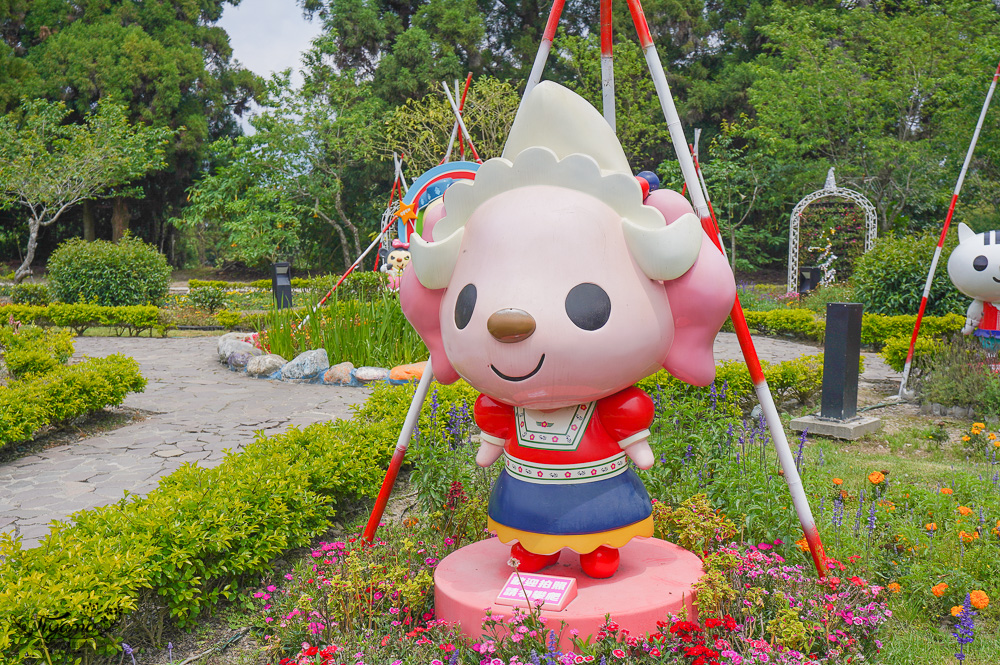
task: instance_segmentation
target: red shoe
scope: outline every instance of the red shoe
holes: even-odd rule
[[[620,555],[618,549],[605,546],[601,546],[592,552],[581,555],[580,559],[582,568],[585,574],[593,578],[602,579],[610,578],[617,571],[620,561]]]
[[[553,564],[559,560],[560,552],[556,552],[548,555],[536,554],[528,551],[519,543],[515,543],[511,549],[511,557],[519,561],[518,572],[533,573]]]

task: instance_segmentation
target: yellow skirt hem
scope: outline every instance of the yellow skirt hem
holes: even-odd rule
[[[602,546],[621,548],[633,538],[647,538],[653,536],[654,527],[652,515],[644,520],[613,530],[591,534],[544,534],[518,530],[495,522],[492,518],[488,518],[488,530],[496,534],[502,543],[507,544],[517,541],[527,550],[536,554],[551,554],[564,548],[568,548],[579,554],[587,554]]]

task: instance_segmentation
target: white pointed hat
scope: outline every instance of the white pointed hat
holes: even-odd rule
[[[620,143],[607,121],[590,103],[574,92],[553,82],[546,81],[540,83],[524,98],[513,123],[501,157],[513,162],[520,153],[531,147],[546,147],[554,153],[559,161],[573,154],[583,154],[595,159],[603,174],[622,173],[633,175]]]

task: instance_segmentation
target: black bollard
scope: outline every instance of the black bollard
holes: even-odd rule
[[[290,276],[290,263],[285,262],[273,263],[271,269],[273,297],[277,308],[280,309],[292,307],[292,290]]]
[[[839,420],[850,420],[857,416],[857,402],[863,305],[855,303],[828,303],[826,315],[826,328],[824,350],[824,368],[820,417]]]

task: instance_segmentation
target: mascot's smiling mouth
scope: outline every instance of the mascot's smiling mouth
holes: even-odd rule
[[[539,372],[545,359],[545,354],[542,355],[535,368],[527,374],[519,377],[514,377],[508,376],[500,372],[495,366],[491,364],[490,367],[495,374],[502,379],[513,382],[518,382],[526,380],[530,378]]]

